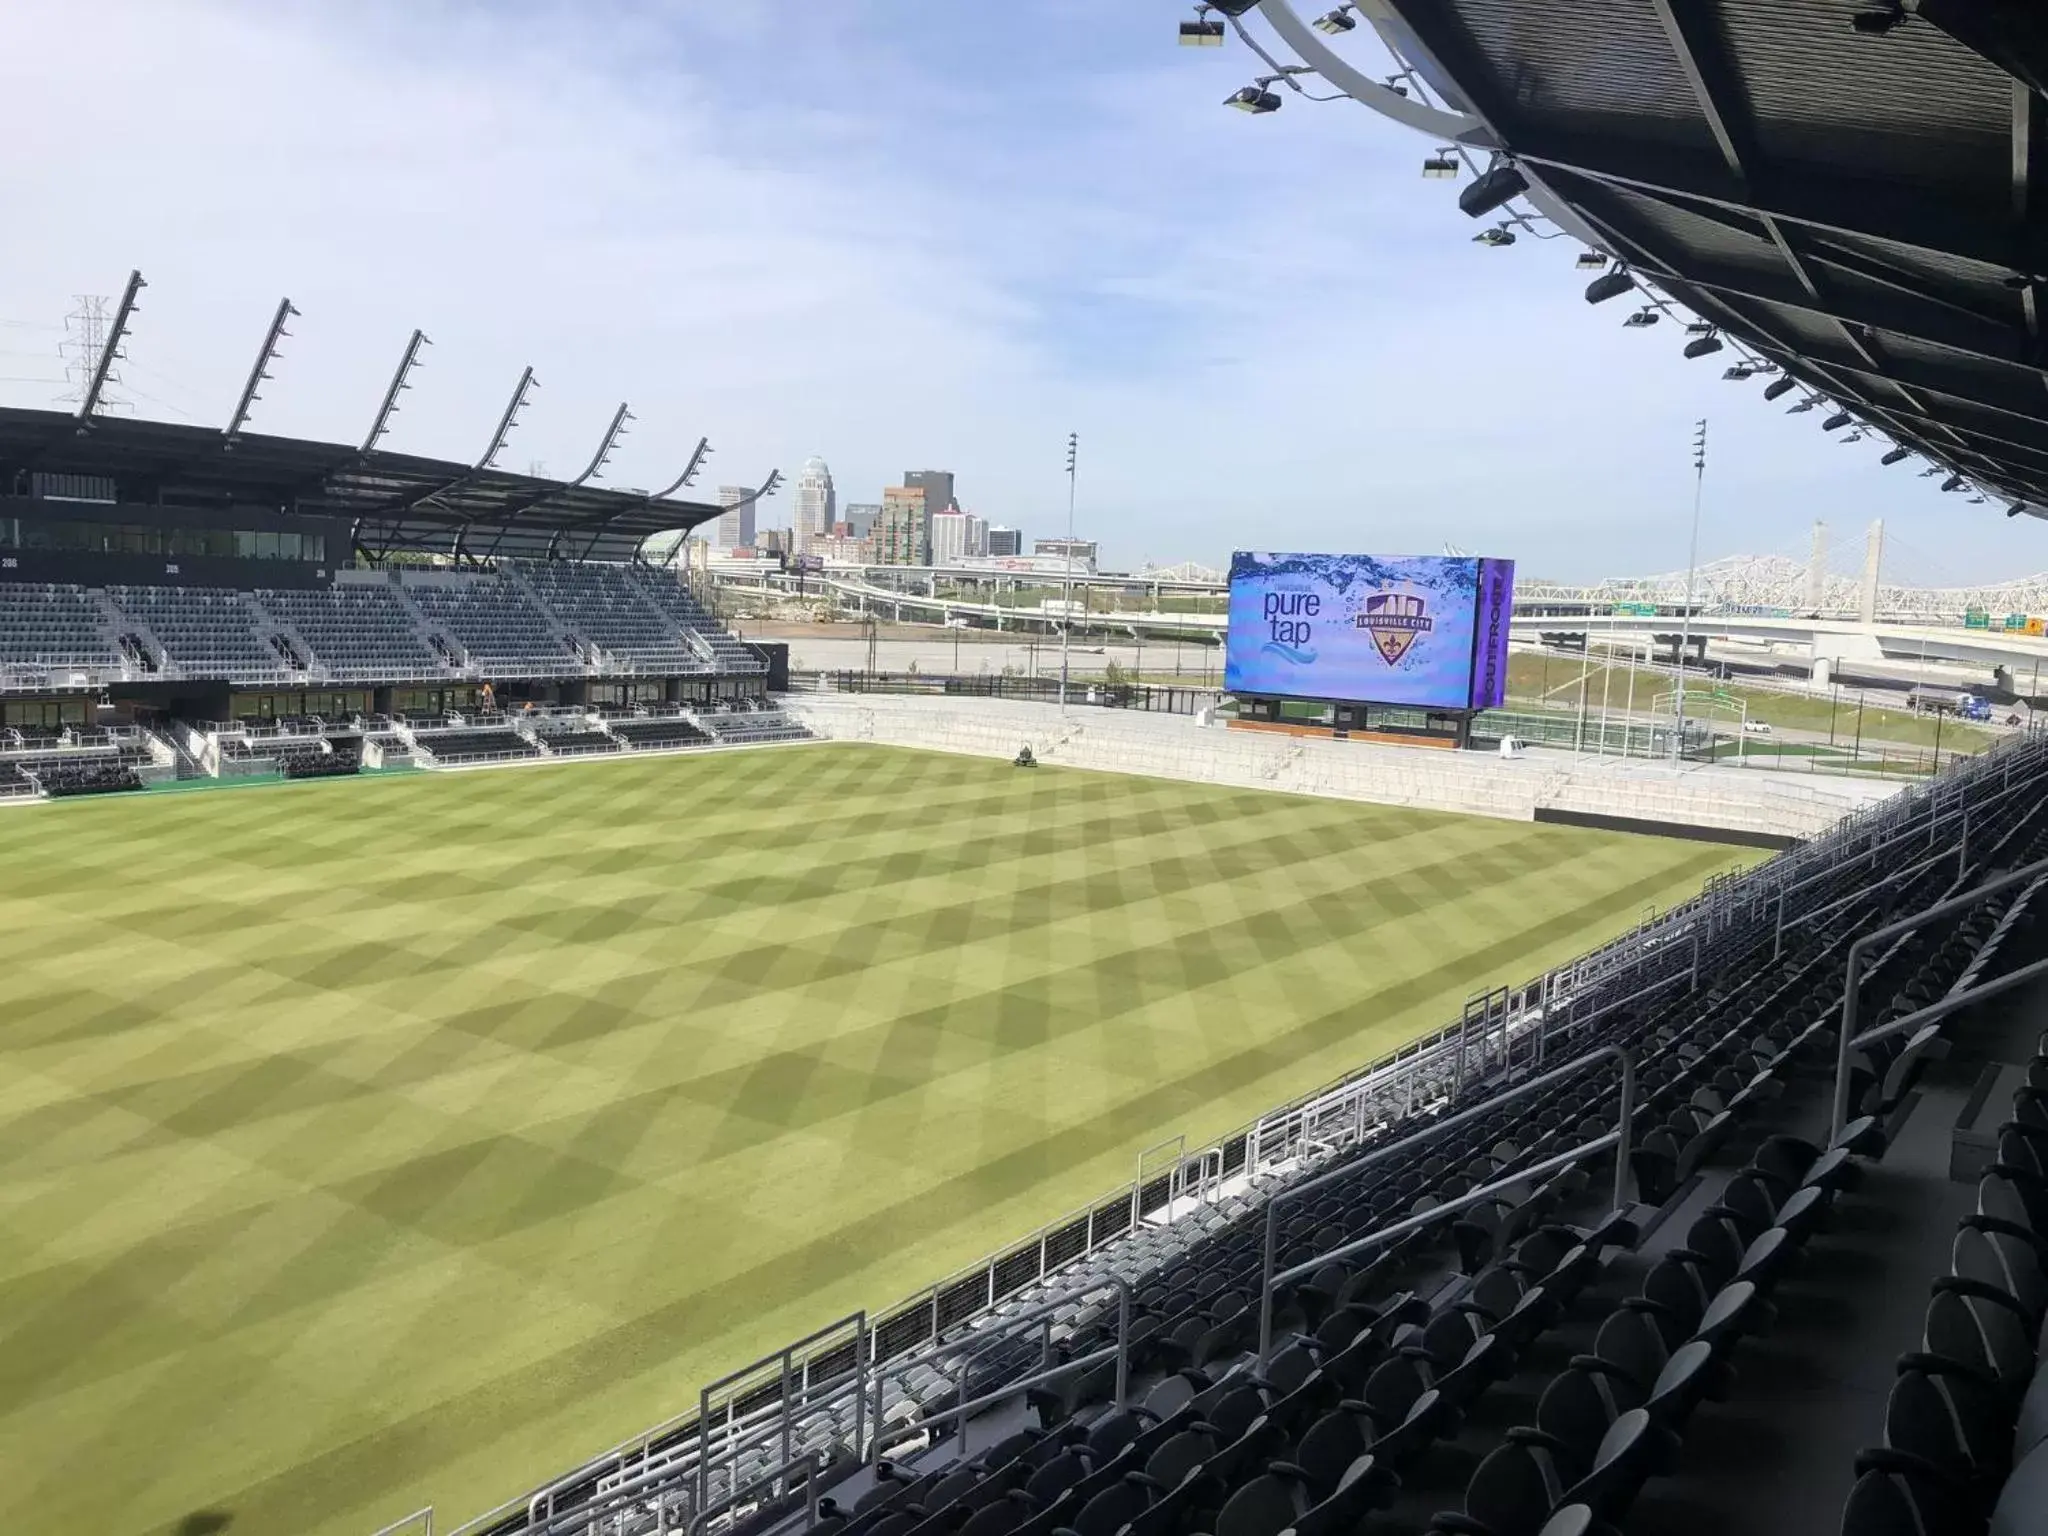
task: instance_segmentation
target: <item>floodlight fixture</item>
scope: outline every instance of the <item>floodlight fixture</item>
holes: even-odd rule
[[[1745,381],[1754,376],[1756,369],[1748,363],[1737,363],[1730,366],[1724,370],[1722,377],[1724,381]]]
[[[1648,328],[1659,323],[1661,316],[1658,310],[1653,306],[1646,306],[1630,314],[1623,323],[1626,328]]]
[[[1593,279],[1585,289],[1584,298],[1590,304],[1598,304],[1633,291],[1635,286],[1633,276],[1625,268],[1617,268]]]
[[[1981,495],[1972,496],[1969,500],[1969,504],[1976,505],[1981,505],[1986,504],[1987,498]]]
[[[1767,401],[1774,401],[1797,387],[1796,381],[1788,375],[1779,377],[1766,386],[1763,392],[1763,398]]]
[[[1686,331],[1689,336],[1704,336],[1713,334],[1715,328],[1710,322],[1700,321],[1694,321],[1687,324]]]
[[[1263,83],[1255,83],[1239,89],[1224,100],[1225,105],[1252,115],[1264,115],[1277,111],[1281,105],[1281,98]]]
[[[1473,237],[1474,242],[1490,248],[1497,248],[1513,245],[1516,240],[1516,236],[1506,223],[1488,229]]]
[[[1723,350],[1723,344],[1718,335],[1714,334],[1710,330],[1708,334],[1697,337],[1687,343],[1683,350],[1683,356],[1691,361]]]
[[[1606,254],[1597,250],[1588,249],[1580,252],[1575,259],[1575,268],[1584,271],[1596,271],[1605,268],[1609,260]]]
[[[1907,17],[1904,7],[1898,0],[1888,0],[1888,2],[1868,7],[1853,14],[1851,20],[1852,28],[1857,34],[1879,36],[1888,34],[1904,23]]]
[[[1810,412],[1823,402],[1817,397],[1809,396],[1804,398],[1788,409],[1787,414],[1799,414]]]
[[[1846,444],[1861,443],[1868,435],[1863,426],[1859,426],[1843,437],[1837,440],[1839,444]]]
[[[1919,472],[1919,478],[1928,478],[1943,473],[1943,466],[1936,464],[1930,464]]]
[[[1179,45],[1186,47],[1222,47],[1226,39],[1226,26],[1223,21],[1203,14],[1194,20],[1182,21],[1179,25]]]
[[[1476,219],[1496,211],[1528,189],[1528,180],[1511,161],[1497,159],[1490,167],[1460,193],[1459,208],[1469,216]]]
[[[1441,148],[1423,160],[1422,174],[1425,179],[1455,179],[1460,173],[1460,162],[1452,148]]]
[[[1953,473],[1943,482],[1940,488],[1942,492],[1954,492],[1963,489],[1966,483],[1965,478],[1959,473]]]
[[[1832,432],[1850,424],[1853,419],[1847,411],[1838,411],[1825,419],[1822,425],[1822,429],[1827,432]]]
[[[1912,456],[1912,451],[1905,447],[1896,447],[1882,456],[1880,463],[1889,466],[1902,462]]]
[[[1315,30],[1327,36],[1339,36],[1353,31],[1357,24],[1356,20],[1349,12],[1349,5],[1340,6],[1315,20],[1312,24]]]

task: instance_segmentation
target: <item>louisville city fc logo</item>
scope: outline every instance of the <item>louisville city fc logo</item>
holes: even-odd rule
[[[1411,648],[1417,637],[1433,629],[1433,619],[1426,615],[1426,601],[1421,597],[1405,593],[1382,593],[1369,596],[1363,609],[1354,620],[1358,626],[1367,630],[1381,656],[1390,666],[1398,664]]]

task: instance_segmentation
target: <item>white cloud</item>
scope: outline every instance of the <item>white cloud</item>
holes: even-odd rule
[[[150,277],[128,376],[148,413],[222,420],[279,294],[303,309],[256,428],[352,441],[366,425],[411,325],[435,339],[392,445],[459,459],[477,453],[525,362],[544,384],[505,460],[573,472],[622,397],[639,419],[613,471],[618,483],[665,484],[701,432],[718,447],[705,484],[745,480],[823,452],[846,500],[868,500],[907,466],[951,466],[970,505],[1033,531],[1063,519],[1062,439],[1083,433],[1082,521],[1120,557],[1216,558],[1249,536],[1313,547],[1432,548],[1448,538],[1572,575],[1681,563],[1692,417],[1716,420],[1706,552],[1800,548],[1813,515],[1853,528],[1880,509],[1970,575],[2044,563],[2016,527],[1873,464],[1677,358],[1668,334],[1631,335],[1580,302],[1568,242],[1482,251],[1441,187],[1415,176],[1422,142],[1352,106],[1298,103],[1253,121],[1215,105],[1248,66],[1242,54],[1187,56],[1166,43],[1167,6],[1139,32],[1124,14],[1066,0],[1016,0],[994,21],[899,0],[850,0],[791,30],[785,5],[370,4],[265,6],[196,0],[17,0],[0,11],[0,137],[34,151],[0,159],[0,200],[16,238],[0,243],[0,320],[54,324],[79,291],[114,292],[131,263]],[[0,328],[0,352],[35,351],[54,333]],[[45,405],[50,387],[0,383],[0,401]],[[91,40],[91,113],[68,67]],[[0,378],[55,366],[0,354]]]

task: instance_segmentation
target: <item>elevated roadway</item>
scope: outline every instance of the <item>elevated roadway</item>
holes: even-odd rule
[[[1534,596],[1517,591],[1511,638],[1530,644],[1587,638],[1675,657],[1684,627],[1697,654],[1716,642],[1772,648],[1780,654],[1803,654],[1820,682],[1839,665],[1859,663],[1938,663],[1970,667],[1990,682],[1993,669],[2006,669],[2012,687],[2037,692],[2038,670],[2048,659],[2048,637],[1954,626],[1843,619],[1700,613],[1685,627],[1677,614],[1568,613],[1554,596],[1540,591]],[[966,619],[977,626],[1056,633],[1061,626],[1061,612],[892,589],[857,576],[828,573],[802,577],[804,593],[830,592],[842,607],[899,621]],[[1072,614],[1076,632],[1172,637],[1219,643],[1228,620],[1224,614],[1117,610]],[[799,584],[797,576],[763,571],[745,584],[794,596]]]

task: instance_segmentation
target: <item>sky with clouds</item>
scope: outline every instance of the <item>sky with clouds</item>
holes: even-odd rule
[[[1064,436],[1081,433],[1078,522],[1114,562],[1222,561],[1233,546],[1433,551],[1445,544],[1517,558],[1525,571],[1583,579],[1684,566],[1694,418],[1712,420],[1702,555],[1805,552],[1815,518],[1834,529],[1837,568],[1856,568],[1866,523],[1887,520],[1890,577],[1945,585],[2048,568],[2048,531],[1876,463],[1882,443],[1845,447],[1679,352],[1674,326],[1624,332],[1619,305],[1588,309],[1570,241],[1474,246],[1454,186],[1418,176],[1426,142],[1352,104],[1301,102],[1253,119],[1218,105],[1259,68],[1243,49],[1179,50],[1170,0],[11,0],[0,9],[0,404],[49,405],[62,390],[62,319],[79,294],[117,294],[131,266],[149,279],[124,375],[137,412],[173,420],[224,421],[280,295],[302,310],[252,427],[352,442],[362,435],[412,326],[433,339],[389,445],[456,459],[479,453],[524,364],[542,384],[502,462],[574,474],[622,398],[637,417],[608,474],[616,485],[666,484],[701,433],[715,444],[706,488],[826,457],[843,501],[871,501],[907,468],[952,468],[968,508],[1039,535],[1065,525]]]

